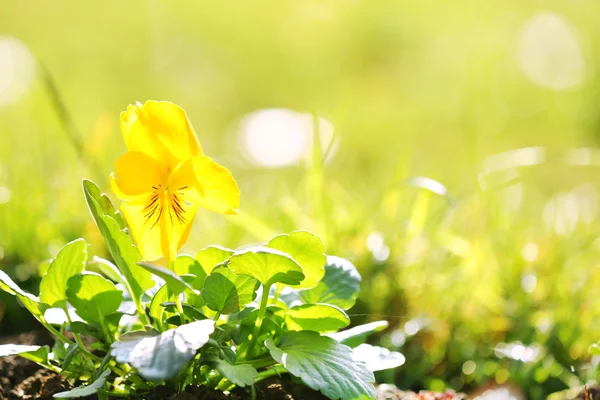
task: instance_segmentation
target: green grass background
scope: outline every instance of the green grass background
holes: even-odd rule
[[[380,381],[396,382],[400,387],[467,390],[490,382],[519,384],[532,399],[582,383],[595,376],[596,367],[587,347],[600,338],[599,264],[600,104],[598,3],[589,0],[553,1],[337,1],[97,2],[0,1],[0,38],[14,37],[26,45],[36,61],[36,74],[25,96],[0,108],[0,186],[10,191],[10,200],[0,205],[0,266],[19,281],[32,282],[40,263],[54,256],[63,243],[83,235],[96,255],[106,253],[83,201],[80,181],[90,177],[106,190],[114,162],[124,151],[117,118],[130,102],[152,99],[170,100],[186,109],[206,153],[233,171],[242,191],[241,216],[228,218],[201,210],[185,251],[194,251],[213,242],[230,246],[269,240],[272,235],[297,229],[311,230],[323,237],[328,252],[353,260],[365,278],[354,321],[389,319],[392,327],[375,339],[407,355],[405,366],[378,375]],[[324,166],[317,156],[285,168],[264,168],[247,161],[237,135],[239,121],[250,112],[277,107],[323,116],[335,126],[336,152]],[[537,83],[522,69],[518,55],[525,25],[545,11],[564,21],[577,45],[583,67],[579,84],[558,91]],[[4,333],[25,326],[11,299],[0,297],[0,327]],[[524,362],[493,352],[499,343],[519,343],[538,349],[533,360]],[[413,177],[428,177],[442,184],[448,194],[441,196]],[[561,31],[545,32],[552,47]],[[385,260],[374,258],[373,249],[387,253]],[[69,112],[61,116],[61,103]]]

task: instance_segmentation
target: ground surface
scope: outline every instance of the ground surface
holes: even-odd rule
[[[64,378],[50,371],[45,370],[34,363],[19,357],[4,357],[0,359],[0,400],[8,399],[31,400],[52,399],[52,394],[69,389],[71,386]],[[26,333],[18,336],[0,338],[0,344],[4,344],[13,343],[31,345],[36,344],[41,345],[52,344],[51,339],[45,333]]]
[[[54,393],[71,389],[73,385],[60,375],[44,369],[32,362],[18,357],[2,357],[0,361],[0,400],[51,400]],[[284,377],[257,386],[257,399],[262,400],[328,400],[324,396],[301,385],[296,384]],[[250,394],[242,389],[228,395],[201,387],[188,387],[185,392],[177,393],[170,387],[159,387],[144,396],[144,400],[245,400],[250,398]],[[451,392],[436,394],[429,392],[414,393],[402,391],[391,385],[380,385],[377,390],[377,400],[442,400],[465,399],[465,396]],[[6,344],[11,343],[33,345],[52,345],[52,340],[46,333],[27,333],[16,336],[0,338],[0,344]],[[95,395],[82,400],[96,400]]]

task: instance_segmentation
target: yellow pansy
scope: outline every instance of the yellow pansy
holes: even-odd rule
[[[173,103],[160,101],[148,101],[143,104],[130,105],[121,115],[121,131],[128,151],[115,162],[115,171],[110,178],[111,190],[122,200],[121,209],[144,260],[153,261],[163,257],[171,261],[176,255],[177,251],[187,240],[196,212],[199,206],[224,214],[235,214],[239,205],[240,193],[236,182],[228,170],[203,154],[200,144],[184,110]]]

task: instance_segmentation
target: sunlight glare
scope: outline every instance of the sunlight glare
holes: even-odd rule
[[[530,80],[543,87],[556,90],[562,90],[571,88],[581,83],[584,76],[584,61],[579,41],[573,28],[558,14],[550,12],[539,12],[526,22],[519,39],[517,54],[518,61],[523,71]]]
[[[522,250],[522,256],[525,261],[529,262],[533,262],[538,256],[539,251],[538,247],[536,243],[530,242],[525,245]]]
[[[313,149],[314,127],[312,115],[285,109],[263,109],[249,114],[242,118],[238,128],[238,134],[242,150],[250,161],[258,165],[266,167],[281,167],[293,165],[310,159]],[[334,128],[331,122],[319,116],[319,130],[322,153],[324,157],[328,148],[334,137]],[[328,155],[329,160],[336,150],[337,143],[334,143]]]
[[[0,205],[5,204],[6,204],[11,200],[12,194],[11,190],[8,188],[4,186],[0,186]]]
[[[24,95],[28,93],[31,87],[35,73],[35,60],[26,45],[19,40],[10,36],[0,37],[0,107],[13,104],[20,100]]]
[[[521,279],[521,285],[524,292],[528,293],[532,293],[535,289],[537,285],[537,277],[533,274],[524,274]]]

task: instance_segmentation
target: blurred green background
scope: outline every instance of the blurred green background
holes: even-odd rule
[[[600,226],[599,222],[600,142],[600,54],[599,3],[591,0],[509,1],[337,1],[321,0],[232,2],[50,2],[1,0],[0,27],[0,267],[25,286],[35,287],[38,266],[74,237],[86,237],[92,254],[106,254],[83,200],[80,181],[89,177],[106,190],[114,161],[125,151],[118,125],[119,114],[129,103],[151,99],[169,100],[185,108],[206,153],[233,171],[242,191],[242,214],[228,218],[201,210],[185,250],[193,251],[212,243],[233,246],[268,240],[274,234],[299,229],[311,230],[323,237],[328,252],[353,260],[365,279],[359,303],[351,312],[356,323],[387,318],[392,325],[376,340],[406,355],[406,365],[378,375],[380,382],[394,382],[402,388],[471,390],[496,384],[518,385],[529,398],[541,398],[554,391],[577,386],[596,376],[598,359],[591,356],[587,348],[600,338]],[[7,333],[31,328],[16,304],[0,295],[0,331]]]

